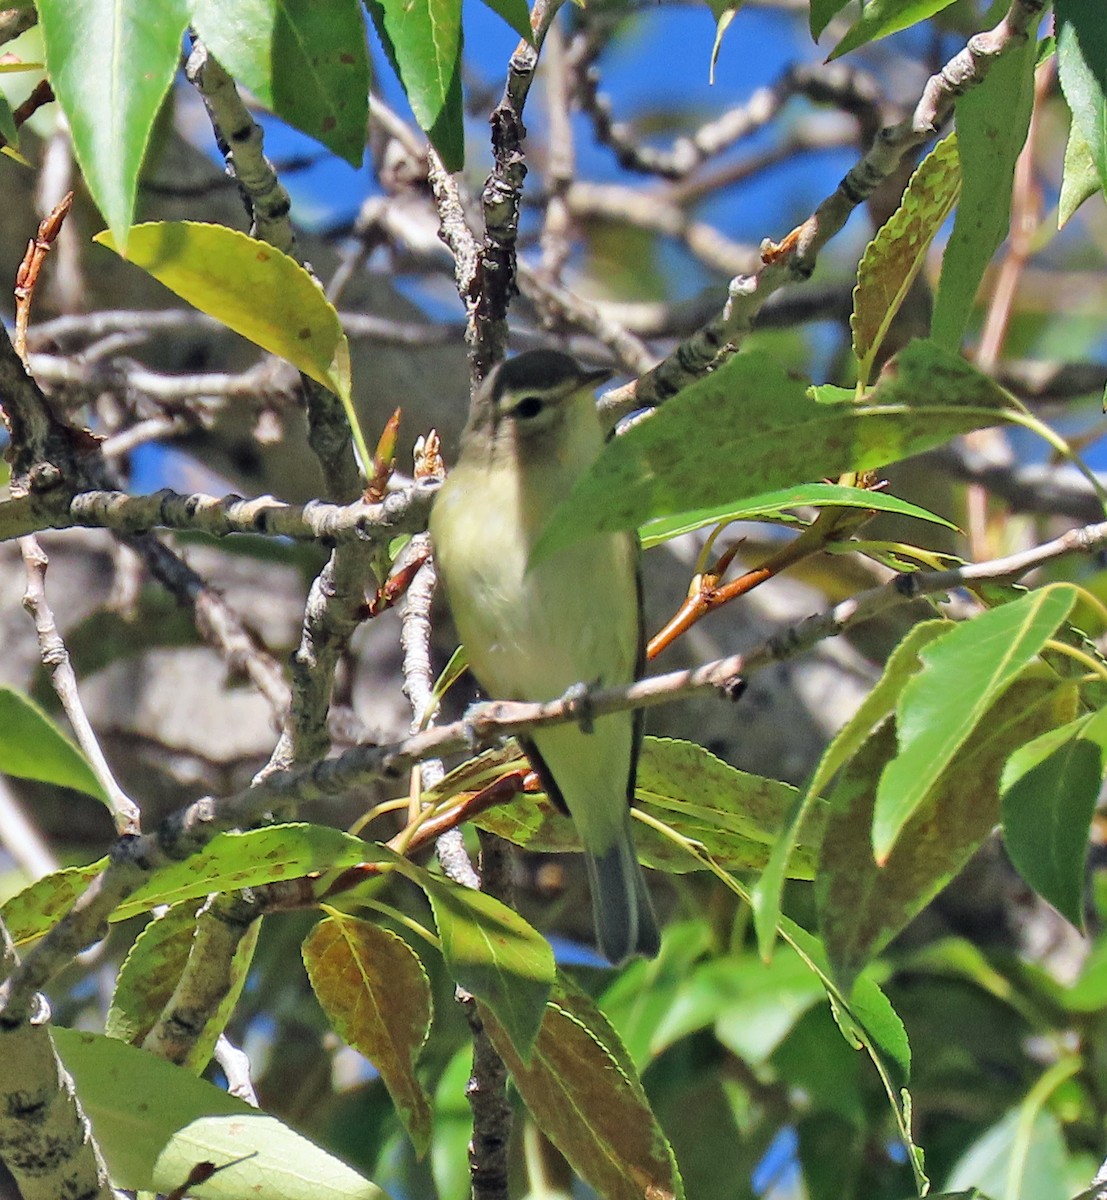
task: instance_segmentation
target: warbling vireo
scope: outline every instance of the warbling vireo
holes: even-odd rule
[[[541,350],[524,353],[495,367],[476,392],[457,461],[438,495],[429,523],[435,556],[458,631],[476,679],[493,699],[554,700],[576,684],[614,686],[636,680],[645,665],[637,537],[634,533],[594,534],[528,568],[531,550],[555,508],[600,453],[604,439],[592,392],[611,372],[586,370],[563,353]],[[643,716],[639,710],[596,717],[589,733],[574,723],[541,729],[519,740],[550,798],[573,818],[585,849],[599,946],[617,964],[636,954],[654,956],[660,943],[657,924],[633,844],[629,806],[633,798]]]

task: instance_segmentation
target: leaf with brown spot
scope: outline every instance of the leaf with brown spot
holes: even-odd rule
[[[913,174],[899,206],[866,249],[858,268],[858,282],[854,292],[854,307],[850,322],[859,378],[864,384],[870,377],[873,364],[888,329],[925,261],[932,240],[952,210],[960,193],[960,168],[955,134],[938,143]]]
[[[960,870],[1000,820],[999,784],[1004,765],[1014,749],[1074,716],[1073,690],[1051,678],[1035,677],[1033,667],[992,706],[905,825],[883,868],[873,858],[871,834],[877,787],[885,764],[897,753],[895,724],[886,723],[864,746],[841,777],[830,799],[831,811],[822,843],[815,889],[821,932],[836,978],[845,986]]]
[[[352,1047],[375,1064],[420,1158],[429,1149],[431,1132],[431,1108],[428,1094],[415,1074],[415,1064],[429,1032],[432,1010],[431,992],[426,970],[413,950],[401,937],[379,926],[328,908],[326,918],[315,927],[303,944],[302,953],[312,988],[335,1030]]]
[[[507,1034],[491,1012],[481,1009],[489,1035],[508,1067],[518,1091],[543,1132],[554,1143],[581,1178],[606,1200],[683,1200],[683,1185],[669,1144],[647,1101],[630,1059],[612,1028],[591,1000],[559,979],[551,995],[529,1064],[521,1060]]]

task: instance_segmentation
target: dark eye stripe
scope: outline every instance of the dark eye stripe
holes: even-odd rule
[[[544,401],[536,396],[526,396],[517,403],[512,410],[512,415],[525,420],[531,419],[539,415],[545,407]]]

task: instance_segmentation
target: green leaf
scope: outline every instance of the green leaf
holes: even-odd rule
[[[938,445],[954,435],[1003,421],[1006,401],[1000,388],[958,357],[922,340],[911,344],[886,365],[873,389],[860,401],[818,402],[766,352],[739,353],[609,444],[594,465],[579,479],[546,528],[532,554],[532,565],[578,540],[597,532],[635,529],[651,519],[741,502],[746,497],[848,472],[872,470]]]
[[[790,784],[736,770],[696,743],[646,737],[640,758],[636,791],[636,806],[682,835],[702,844],[720,866],[732,870],[757,869],[765,864],[770,847],[794,803],[796,791]],[[553,807],[545,796],[528,794],[481,814],[473,823],[529,850],[544,852],[578,852],[583,848],[573,823]],[[640,860],[647,866],[674,873],[702,870],[702,866],[660,833],[636,821],[635,840]],[[790,866],[791,877],[811,879],[821,826],[821,814],[816,813]],[[439,785],[444,793],[475,764],[503,758],[493,751],[460,768]],[[520,754],[510,766],[524,763]]]
[[[1078,130],[1097,172],[1100,187],[1107,190],[1107,43],[1103,31],[1103,9],[1097,0],[1055,0],[1055,17],[1059,81],[1073,118],[1073,128]],[[1066,155],[1066,176],[1069,169]]]
[[[716,29],[710,57],[709,70],[709,84],[715,84],[715,72],[723,38],[730,25],[742,6],[745,0],[706,0],[716,20]]]
[[[83,753],[30,698],[8,687],[0,687],[0,772],[13,776],[70,788],[83,792],[107,803],[106,795]]]
[[[983,718],[908,821],[883,867],[874,862],[870,840],[878,780],[895,747],[895,729],[886,724],[866,743],[841,776],[830,798],[831,814],[822,840],[816,884],[816,897],[821,933],[837,979],[847,982],[953,878],[996,825],[999,815],[998,783],[1007,758],[1020,745],[1073,717],[1077,697],[1072,686],[1057,687],[1054,680],[1026,678],[1015,683]]]
[[[859,751],[874,730],[892,711],[909,679],[919,669],[919,651],[951,628],[948,622],[934,619],[914,626],[891,654],[881,677],[855,713],[828,745],[802,797],[798,797],[792,813],[774,844],[768,863],[752,891],[752,905],[760,954],[766,959],[771,951],[779,921],[784,881],[788,874],[798,840],[808,825],[815,802],[840,768]],[[820,821],[817,826],[821,832],[825,821]]]
[[[418,1154],[422,1156],[431,1144],[431,1112],[429,1096],[415,1074],[416,1061],[429,1033],[432,1007],[430,985],[425,968],[413,950],[401,937],[374,924],[328,908],[326,918],[314,927],[301,949],[313,991],[338,1035],[377,1067]]]
[[[35,881],[0,906],[0,914],[14,943],[18,947],[45,934],[65,915],[88,886],[109,864],[106,857],[89,864],[62,869]]]
[[[483,0],[486,6],[497,14],[527,42],[533,44],[533,34],[530,21],[530,14],[526,0]]]
[[[1063,228],[1085,201],[1104,187],[1090,149],[1077,123],[1073,121],[1070,127],[1065,155],[1058,207],[1058,229]]]
[[[111,1036],[140,1046],[171,999],[192,952],[198,921],[196,900],[176,906],[149,924],[131,948],[118,979],[105,1031]],[[260,921],[255,921],[237,942],[217,1004],[206,1016],[203,1027],[193,1040],[182,1066],[198,1074],[205,1069],[245,986],[260,929]],[[220,917],[207,915],[206,922],[220,922]],[[222,926],[218,924],[213,927],[221,932]]]
[[[1024,879],[1077,927],[1083,929],[1083,902],[1086,858],[1090,826],[1107,767],[1107,710],[1101,710],[1037,738],[1013,753],[1004,770],[1001,785],[1004,838],[1010,858]]]
[[[351,385],[348,343],[337,313],[311,275],[291,257],[265,243],[225,226],[192,222],[152,222],[133,227],[125,249],[114,234],[103,232],[94,239],[142,268],[177,295],[257,345],[286,359],[302,372],[348,401]]]
[[[963,183],[954,226],[945,250],[932,321],[932,338],[951,352],[959,348],[985,268],[1009,231],[1011,196],[1015,165],[1026,139],[1033,103],[1033,83],[1036,57],[1035,20],[1026,43],[1009,50],[992,65],[981,84],[959,97],[954,108]]]
[[[18,130],[14,121],[14,116],[6,96],[0,91],[0,136],[6,144],[6,148],[18,150],[19,139]]]
[[[172,292],[262,348],[284,358],[304,374],[338,394],[346,412],[364,471],[369,471],[370,459],[353,405],[349,345],[337,313],[311,275],[292,258],[266,243],[224,226],[184,221],[147,223],[131,228],[125,251],[118,237],[105,231],[93,238],[147,271]]]
[[[508,1068],[520,1095],[546,1137],[558,1148],[579,1176],[606,1200],[680,1200],[684,1193],[671,1149],[647,1101],[625,1050],[596,1006],[576,990],[559,983],[546,1009],[529,1064],[519,1057],[514,1042],[491,1013],[485,1013],[486,1029]]]
[[[946,1183],[947,1188],[959,1190],[975,1186],[987,1195],[1004,1197],[1008,1200],[1067,1200],[1071,1193],[1067,1183],[1069,1155],[1057,1118],[1047,1110],[1040,1110],[1035,1114],[1028,1130],[1024,1129],[1021,1109],[1014,1109],[973,1142],[954,1166]],[[1012,1164],[1021,1164],[1021,1169],[1012,1177]]]
[[[148,923],[129,950],[118,975],[105,1025],[105,1033],[111,1037],[139,1047],[172,996],[189,957],[197,922],[198,901],[187,901],[172,907]]]
[[[753,1067],[763,1066],[804,1013],[827,997],[822,982],[792,949],[783,947],[768,964],[752,953],[712,958],[689,972],[654,1031],[650,1049],[655,1055],[701,1028],[713,1027],[718,1041]]]
[[[817,41],[834,16],[848,4],[850,0],[811,0],[810,7],[809,24],[812,40]]]
[[[462,34],[460,0],[422,0],[419,4],[405,0],[367,0],[367,6],[383,45],[399,76],[416,119],[442,158],[448,171],[460,171],[464,164],[464,135],[460,80]]]
[[[543,1016],[543,1009],[555,975],[554,955],[547,941],[516,913],[491,895],[461,886],[401,859],[396,859],[395,868],[427,893],[440,937],[443,956],[454,980],[492,1010],[522,1059],[529,1059]]]
[[[125,249],[132,219],[139,172],[156,116],[178,67],[182,40],[188,19],[184,0],[83,0],[77,5],[68,0],[37,0],[50,82],[69,122],[75,156],[94,199],[120,247]]]
[[[951,528],[956,528],[949,521],[920,507],[882,491],[824,483],[813,483],[748,498],[739,506],[725,505],[711,509],[680,513],[646,523],[639,531],[643,549],[648,549],[667,540],[704,527],[741,520],[774,519],[794,508],[852,507],[913,517]]]
[[[357,168],[361,163],[365,149],[370,71],[360,0],[332,0],[324,5],[315,0],[237,0],[233,5],[221,0],[190,0],[193,26],[221,64],[265,106],[288,123],[317,140]]]
[[[70,1074],[116,1187],[162,1193],[182,1187],[196,1163],[230,1164],[202,1185],[206,1200],[240,1200],[246,1194],[254,1200],[387,1200],[385,1193],[341,1162],[276,1120],[182,1069],[113,1038],[53,1026],[50,1033]]]
[[[302,877],[312,872],[336,870],[367,861],[391,861],[389,851],[333,828],[303,823],[294,823],[269,826],[243,832],[224,832],[214,837],[201,853],[157,871],[150,881],[134,892],[113,912],[112,921],[124,920],[156,906],[204,897],[211,893],[233,891],[262,884]]]
[[[852,981],[852,986],[843,988],[832,971],[826,948],[816,937],[787,917],[782,917],[780,927],[782,935],[805,960],[809,968],[817,974],[828,994],[837,1024],[851,1045],[862,1045],[895,1087],[906,1086],[911,1076],[911,1050],[903,1023],[883,992],[874,980],[863,974]]]
[[[1053,585],[982,614],[951,629],[939,641],[919,652],[924,668],[903,687],[897,707],[899,753],[883,770],[875,804],[872,841],[878,863],[886,861],[896,839],[953,757],[996,701],[1041,651],[1075,604],[1077,590],[1069,585]]]
[[[642,1072],[656,1054],[655,1031],[673,1006],[696,962],[711,950],[712,936],[705,919],[667,922],[663,930],[659,954],[652,960],[636,959],[619,972],[599,1000],[599,1006],[617,1032],[637,1070]]]
[[[858,377],[864,384],[870,378],[874,362],[889,328],[924,263],[931,241],[950,213],[959,196],[961,179],[956,136],[951,135],[937,144],[914,172],[899,206],[866,249],[859,266],[851,324],[854,353],[858,361]]]
[[[954,0],[869,0],[864,4],[862,15],[832,50],[826,61],[831,61],[864,45],[881,39],[929,18],[950,5]],[[814,8],[812,14],[812,27],[814,30]]]

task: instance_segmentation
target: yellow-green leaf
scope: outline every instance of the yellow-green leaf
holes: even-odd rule
[[[431,1135],[430,1099],[415,1073],[415,1064],[427,1036],[431,1018],[431,991],[426,971],[416,954],[401,937],[376,925],[330,909],[327,917],[314,928],[301,949],[313,990],[336,1031],[351,1046],[375,1064],[420,1157],[429,1148]]]
[[[336,393],[343,403],[366,468],[369,460],[352,407],[349,345],[337,313],[311,275],[291,257],[264,242],[222,225],[188,222],[153,222],[132,227],[124,250],[112,232],[103,231],[94,239],[141,267],[181,298],[266,350],[284,358],[304,374]]]

